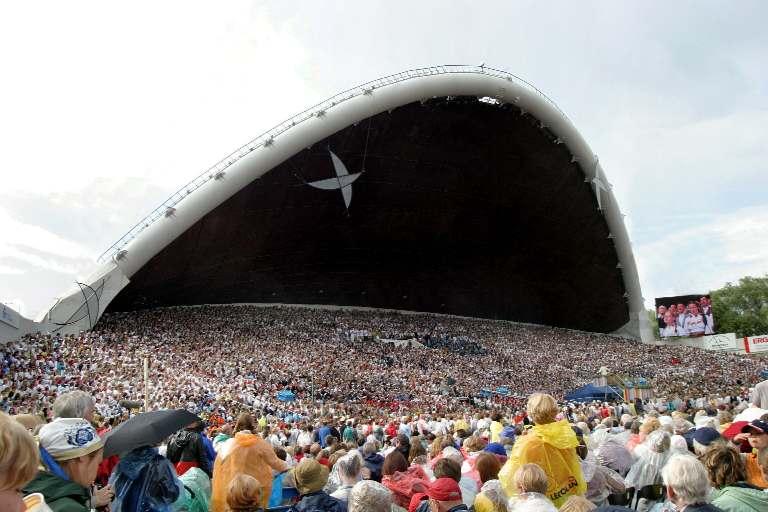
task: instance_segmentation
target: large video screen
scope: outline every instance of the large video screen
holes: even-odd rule
[[[710,296],[706,294],[698,294],[669,297],[655,298],[657,327],[661,338],[678,337],[695,337],[716,334],[716,325],[712,310]]]

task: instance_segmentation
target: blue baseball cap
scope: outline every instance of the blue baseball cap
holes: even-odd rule
[[[495,442],[487,444],[483,451],[502,456],[506,457],[507,455],[506,450],[502,444]]]
[[[742,427],[741,431],[742,433],[747,432],[762,434],[768,433],[768,422],[759,419],[755,419],[750,423]]]

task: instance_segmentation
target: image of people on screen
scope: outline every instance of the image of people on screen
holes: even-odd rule
[[[678,336],[677,331],[676,317],[670,312],[665,309],[665,313],[663,318],[664,326],[660,331],[661,337],[669,337]]]
[[[657,299],[656,314],[660,337],[664,338],[688,336],[693,337],[715,334],[715,327],[710,297],[705,295],[693,301],[688,297],[678,297],[667,299],[670,305],[660,304]]]

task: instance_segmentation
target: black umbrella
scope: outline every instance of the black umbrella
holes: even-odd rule
[[[176,410],[168,410],[152,411],[139,414],[120,425],[108,434],[105,442],[104,457],[126,453],[134,449],[145,446],[154,446],[160,443],[175,432],[202,419],[197,416],[181,408]]]

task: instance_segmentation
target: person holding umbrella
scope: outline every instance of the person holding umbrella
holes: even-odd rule
[[[183,409],[146,412],[135,416],[115,429],[107,439],[105,449],[105,455],[121,454],[120,462],[110,478],[110,483],[115,489],[115,498],[111,505],[111,512],[166,511],[181,497],[186,497],[186,492],[170,461],[159,454],[155,447],[171,434],[181,427],[200,421],[199,417]],[[207,480],[207,476],[200,472],[203,477]]]
[[[202,421],[196,421],[177,433],[169,441],[166,455],[170,461],[174,464],[178,475],[182,475],[189,469],[193,467],[198,467],[206,473],[209,477],[213,474],[204,439],[205,437],[202,433],[203,428]]]
[[[156,448],[148,446],[137,448],[122,456],[109,481],[116,494],[111,506],[111,512],[137,512],[146,510],[161,511],[171,510],[171,506],[182,494],[183,486],[177,477],[172,464],[164,457],[159,454]]]

